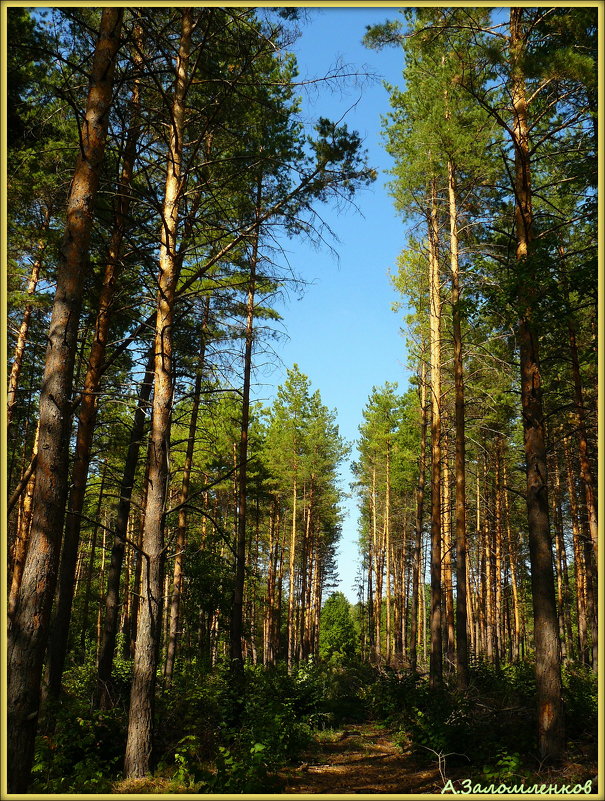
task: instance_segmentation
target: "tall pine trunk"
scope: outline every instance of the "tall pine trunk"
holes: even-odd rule
[[[462,335],[461,330],[461,309],[456,191],[456,174],[454,164],[448,159],[448,189],[450,228],[450,257],[452,286],[451,291],[454,350],[455,410],[455,534],[456,556],[456,666],[458,686],[463,689],[468,685],[468,650],[466,586],[467,562],[465,481],[466,477],[465,403]]]
[[[431,189],[431,201],[429,219],[429,276],[430,298],[431,402],[431,443],[432,455],[431,478],[431,621],[430,684],[434,687],[442,682],[442,621],[441,606],[442,602],[441,583],[441,418],[440,414],[441,400],[441,355],[440,332],[441,306],[438,254],[437,250],[438,236],[435,180],[433,178]]]
[[[176,79],[171,114],[169,152],[161,226],[158,302],[155,331],[155,375],[149,457],[149,469],[145,519],[142,541],[141,601],[131,690],[124,772],[127,779],[144,777],[151,768],[155,682],[161,629],[161,617],[163,582],[162,577],[164,542],[163,530],[168,472],[168,456],[173,388],[172,350],[174,303],[180,263],[177,253],[177,233],[180,202],[184,188],[181,166],[185,115],[185,99],[188,86],[187,73],[193,26],[193,14],[190,6],[182,9],[182,29],[176,64]]]
[[[569,349],[571,358],[574,393],[576,424],[578,440],[578,451],[580,463],[580,475],[584,489],[589,529],[596,562],[598,555],[598,533],[597,510],[593,475],[589,457],[586,424],[586,413],[584,405],[582,381],[578,353],[575,322],[569,313],[568,318],[568,331]]]
[[[417,668],[417,645],[419,626],[419,613],[421,606],[424,602],[424,585],[421,560],[424,497],[426,463],[426,443],[428,408],[426,400],[426,366],[423,360],[421,368],[420,387],[421,422],[420,443],[420,451],[418,465],[418,481],[416,491],[416,510],[414,534],[412,577],[412,598],[410,618],[410,663],[413,673]],[[422,599],[419,597],[422,591]]]
[[[25,495],[24,495],[17,527],[17,535],[14,545],[12,571],[8,603],[8,615],[11,620],[17,607],[17,603],[23,575],[31,531],[32,505],[36,479],[35,464],[30,472],[25,485]],[[39,440],[39,424],[36,431],[33,449],[33,455],[32,462],[37,460],[37,456]]]
[[[139,134],[140,92],[138,73],[142,66],[142,59],[139,53],[142,37],[141,27],[137,23],[135,30],[134,64],[137,71],[132,92],[130,124],[125,146],[121,173],[117,187],[112,235],[109,246],[92,343],[80,401],[75,453],[59,573],[57,598],[48,655],[48,696],[55,699],[59,697],[68,644],[68,636],[74,592],[74,577],[80,539],[82,517],[91,456],[91,449],[97,413],[100,383],[108,340],[112,307],[121,265],[122,245],[128,223],[131,186]]]
[[[444,623],[446,664],[448,672],[453,668],[455,661],[455,628],[452,565],[452,545],[451,528],[449,464],[448,453],[449,439],[445,430],[443,439],[444,443],[442,464],[443,462],[442,499],[442,545],[443,587],[445,619]]]
[[[386,609],[385,631],[386,637],[386,663],[390,664],[392,656],[391,595],[391,543],[390,520],[390,492],[391,488],[390,469],[390,444],[387,440],[386,447],[385,480],[384,538],[385,550],[386,582],[385,587]]]
[[[230,637],[230,652],[231,666],[240,675],[243,670],[242,639],[243,631],[243,607],[245,576],[246,550],[247,476],[250,393],[254,331],[254,309],[259,237],[258,227],[253,235],[247,298],[242,399],[241,426],[238,458],[239,460],[237,492],[237,525],[235,578],[231,614]],[[262,181],[259,177],[257,186],[255,216],[258,222],[260,216],[260,208],[262,193]]]
[[[210,295],[205,302],[204,316],[202,324],[202,332],[194,388],[191,413],[181,489],[178,501],[178,520],[176,540],[176,550],[170,607],[169,628],[166,660],[164,674],[167,682],[171,682],[176,655],[184,572],[184,559],[187,536],[187,508],[199,412],[206,347],[207,334],[210,306]]]
[[[104,491],[105,483],[108,471],[108,463],[106,459],[103,463],[98,499],[99,499],[93,530],[90,541],[89,557],[84,590],[84,599],[80,637],[80,660],[84,662],[86,651],[86,639],[88,630],[89,612],[91,597],[91,591],[97,545],[98,534],[101,504],[104,497]]]
[[[25,307],[15,346],[14,356],[9,377],[7,396],[7,427],[10,435],[10,428],[17,397],[19,382],[28,335],[31,316],[34,306],[28,302]],[[27,287],[26,294],[31,297],[35,294],[43,258],[48,243],[46,239],[41,239],[38,244],[37,253],[33,263]],[[40,232],[44,232],[49,228],[50,214],[49,209],[45,206],[44,213],[44,220]]]
[[[504,509],[506,524],[506,542],[509,560],[510,574],[510,580],[512,596],[514,624],[512,632],[512,662],[518,662],[520,651],[521,617],[517,572],[518,556],[518,544],[513,542],[513,537],[510,516],[510,512],[507,487],[507,478],[506,459],[503,459]]]
[[[589,664],[588,643],[587,610],[586,571],[584,552],[582,545],[582,538],[578,513],[578,507],[571,454],[571,446],[568,438],[565,438],[565,455],[567,483],[572,529],[574,560],[578,641],[579,660],[585,664]]]
[[[81,132],[81,146],[68,198],[66,231],[60,254],[56,291],[52,310],[39,410],[40,428],[39,449],[29,548],[16,610],[9,633],[8,654],[8,763],[10,767],[8,786],[10,792],[26,792],[29,780],[39,708],[41,675],[52,603],[55,590],[68,484],[68,453],[74,366],[85,276],[94,209],[104,154],[112,95],[115,59],[119,47],[123,8],[106,8],[103,12],[92,66],[85,119]]]
[[[153,386],[155,355],[151,348],[145,375],[141,385],[121,481],[114,536],[107,579],[107,589],[105,597],[105,610],[101,640],[99,644],[98,672],[97,677],[97,699],[101,709],[110,709],[113,705],[113,697],[111,685],[111,678],[118,625],[121,572],[131,507],[131,500],[140,449],[144,434],[146,413]]]
[[[523,9],[515,7],[510,12],[511,91],[513,110],[513,131],[515,155],[515,178],[516,257],[519,267],[519,318],[517,331],[521,366],[521,391],[527,483],[527,503],[536,664],[539,751],[543,759],[556,761],[561,758],[564,747],[564,725],[562,700],[561,667],[548,510],[548,492],[545,436],[538,337],[532,317],[531,301],[535,296],[535,279],[538,269],[532,247],[533,229],[531,174],[526,94],[523,69],[524,41],[522,21]]]
[[[294,617],[295,597],[295,568],[297,523],[296,519],[297,515],[297,483],[295,478],[293,483],[292,494],[292,514],[291,537],[289,553],[289,590],[288,607],[287,630],[288,643],[287,658],[288,669],[291,670],[294,661],[295,635],[294,629],[295,625]]]

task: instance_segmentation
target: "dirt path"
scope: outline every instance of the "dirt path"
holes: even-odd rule
[[[393,732],[374,724],[350,725],[330,742],[322,738],[317,744],[317,750],[307,756],[308,761],[297,767],[282,771],[279,776],[284,782],[283,793],[360,793],[401,794],[412,793],[423,794],[441,792],[442,782],[437,765],[421,768],[412,755],[401,750],[393,741]]]

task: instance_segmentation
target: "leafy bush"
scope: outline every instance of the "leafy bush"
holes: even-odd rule
[[[233,681],[227,666],[220,665],[211,675],[202,669],[175,675],[173,683],[161,692],[157,711],[164,725],[158,743],[162,756],[161,769],[174,764],[174,781],[200,792],[258,792],[267,786],[269,773],[296,756],[311,740],[312,723],[321,699],[321,688],[314,670],[303,667],[289,674],[284,664],[270,668],[246,665],[242,686]]]
[[[427,678],[383,669],[375,672],[374,681],[366,686],[365,692],[372,715],[387,721],[399,730],[398,739],[415,750],[418,757],[433,761],[435,754],[448,755],[448,762],[487,767],[499,774],[505,772],[508,757],[513,759],[515,754],[531,752],[534,748],[535,714],[535,681],[533,667],[529,662],[497,668],[484,662],[472,666],[468,691],[461,692],[455,686],[449,687],[447,675],[443,687],[431,688]]]
[[[93,711],[86,718],[71,714],[68,710],[61,712],[56,725],[56,734],[37,737],[32,776],[33,781],[32,792],[54,793],[85,792],[108,792],[111,787],[111,780],[117,777],[122,766],[122,745],[125,735],[117,712]]]
[[[522,759],[518,752],[510,753],[504,749],[500,749],[496,755],[495,761],[489,765],[483,767],[483,774],[486,784],[498,784],[525,777],[522,771]]]
[[[563,681],[563,693],[566,717],[566,732],[569,739],[590,735],[597,732],[598,704],[598,689],[596,676],[588,666],[573,664],[564,668],[562,677]]]
[[[338,664],[350,662],[356,655],[358,648],[358,639],[351,612],[351,605],[342,592],[334,592],[326,601],[321,611],[321,621],[319,641],[319,652],[322,659]]]

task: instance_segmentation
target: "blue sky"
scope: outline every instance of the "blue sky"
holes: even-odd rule
[[[395,212],[385,186],[388,177],[385,173],[392,163],[382,144],[380,116],[389,111],[388,95],[381,81],[401,85],[402,49],[394,47],[377,52],[366,49],[361,43],[366,27],[396,17],[398,9],[374,7],[309,8],[309,21],[301,25],[302,35],[292,48],[298,57],[300,79],[322,76],[339,60],[356,68],[381,76],[381,80],[365,83],[362,89],[350,80],[346,88],[331,89],[323,84],[303,98],[306,117],[326,116],[336,121],[352,106],[345,119],[350,129],[358,130],[368,151],[369,164],[379,171],[378,181],[355,197],[360,213],[351,208],[343,213],[324,205],[320,211],[341,242],[334,243],[338,259],[327,248],[315,249],[295,239],[285,243],[292,270],[310,283],[300,300],[294,294],[279,308],[289,338],[275,347],[282,362],[273,372],[258,371],[257,396],[270,400],[276,387],[285,379],[286,369],[296,362],[328,407],[337,409],[340,432],[350,443],[357,438],[363,410],[373,386],[396,380],[403,391],[407,385],[405,345],[400,333],[401,315],[390,310],[397,297],[390,285],[388,270],[394,268],[398,254],[404,245],[404,224]],[[353,495],[346,503],[346,515],[338,558],[339,588],[353,603],[356,599],[354,586],[358,563],[357,540],[357,501]],[[348,491],[351,475],[348,463],[342,473],[343,488]]]

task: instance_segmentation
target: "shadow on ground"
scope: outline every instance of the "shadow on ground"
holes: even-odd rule
[[[416,794],[439,793],[443,785],[438,766],[420,768],[411,754],[403,752],[392,740],[392,732],[372,724],[351,725],[333,742],[321,742],[319,751],[308,755],[309,761],[299,766],[281,771],[280,776],[284,786],[282,792],[299,794],[312,793]]]

